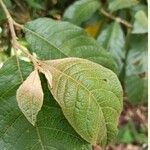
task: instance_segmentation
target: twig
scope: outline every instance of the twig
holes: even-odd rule
[[[39,62],[34,56],[27,52],[26,48],[25,48],[18,43],[17,39],[18,39],[15,32],[14,25],[20,27],[22,30],[23,28],[23,26],[15,22],[11,16],[7,8],[2,0],[0,0],[0,3],[5,13],[8,20],[8,22],[11,34],[12,40],[11,38],[12,47],[16,50],[20,49],[18,50],[20,50],[30,58],[36,68],[37,68]],[[16,55],[16,52],[15,53]]]
[[[100,11],[102,14],[111,19],[123,24],[124,25],[129,28],[132,28],[133,27],[132,24],[131,24],[127,21],[119,17],[117,17],[109,13],[102,8],[101,7]]]

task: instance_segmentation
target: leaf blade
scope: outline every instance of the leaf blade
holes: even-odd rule
[[[109,5],[109,9],[112,11],[116,11],[120,9],[127,8],[131,7],[139,3],[137,0],[117,0],[113,1],[115,0],[110,0]]]
[[[117,22],[113,22],[113,23],[107,26],[100,34],[97,39],[98,43],[101,45],[107,50],[111,53],[115,60],[118,68],[119,72],[121,72],[123,65],[123,61],[125,58],[125,53],[124,49],[125,43],[125,36],[121,27],[119,23]]]
[[[83,22],[89,19],[100,6],[100,4],[98,0],[79,0],[77,1],[68,8],[66,10],[64,13],[64,17],[63,15],[64,20],[66,20],[78,25],[79,25]]]
[[[145,11],[138,11],[135,15],[135,23],[134,21],[132,33],[136,34],[141,33],[147,33],[148,31],[148,19],[145,13],[143,12]]]
[[[94,39],[87,35],[87,34],[83,29],[72,24],[67,22],[59,21],[55,21],[51,19],[45,18],[41,18],[34,21],[29,22],[25,27],[26,37],[26,39],[29,44],[33,53],[34,51],[40,59],[48,60],[51,59],[56,59],[70,57],[76,57],[85,58],[98,63],[117,72],[116,65],[113,59],[109,53],[105,51],[102,47],[100,47]]]
[[[40,111],[43,104],[43,91],[41,86],[41,82],[39,77],[38,72],[37,70],[34,70],[27,78],[18,89],[17,92],[16,98],[17,98],[18,105],[21,110],[28,120],[32,125],[35,125],[36,120],[36,116],[37,116],[39,111]]]
[[[125,76],[125,86],[129,100],[132,104],[136,104],[145,103],[147,102],[148,88],[147,82],[148,80],[147,74],[148,66],[148,57],[147,59],[148,53],[147,49],[148,51],[147,43],[148,39],[147,35],[139,35],[135,34],[130,37],[130,41],[129,50],[127,57],[126,73]],[[140,42],[137,41],[141,40],[140,41]]]
[[[53,76],[53,87],[54,88],[50,89],[54,97],[61,107],[66,118],[76,131],[84,139],[92,144],[98,143],[102,146],[111,141],[117,133],[116,125],[118,120],[118,116],[122,108],[122,90],[120,84],[117,79],[117,78],[111,71],[106,69],[99,65],[91,62],[87,60],[76,58],[64,58],[66,59],[61,59],[50,61],[46,61],[46,66],[44,63],[45,68],[49,69]],[[109,114],[112,115],[114,119],[110,120]],[[113,106],[110,105],[110,101],[113,101]],[[109,110],[110,114],[105,110],[107,109]],[[107,81],[108,85],[104,83]]]

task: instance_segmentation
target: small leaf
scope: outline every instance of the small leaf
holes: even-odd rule
[[[131,17],[135,16],[136,13],[140,11],[143,11],[146,15],[147,17],[148,13],[148,6],[140,3],[139,4],[134,6],[130,9],[131,11]]]
[[[45,60],[53,59],[57,59],[69,57],[78,57],[87,59],[100,64],[114,71],[115,72],[117,72],[116,65],[111,55],[100,46],[99,45],[92,37],[88,36],[86,32],[81,28],[70,23],[62,21],[55,21],[51,19],[45,18],[40,18],[26,24],[25,29],[26,35],[26,39],[32,51],[36,53],[39,58]]]
[[[138,1],[136,0],[110,0],[109,5],[109,9],[112,11],[114,11],[125,8],[128,8],[137,4],[138,4]]]
[[[116,62],[119,72],[122,70],[123,64],[123,59],[125,59],[125,51],[123,50],[125,43],[125,36],[121,27],[119,23],[117,22],[113,22],[113,23],[109,25],[103,30],[102,31],[98,37],[97,40],[99,44],[103,46],[106,50],[110,51],[110,52],[116,61]]]
[[[72,126],[79,135],[88,142],[92,144],[98,143],[103,146],[113,140],[117,134],[117,130],[118,118],[122,109],[122,89],[119,81],[116,75],[110,70],[100,65],[84,59],[76,58],[66,58],[62,59],[47,61],[44,62],[43,67],[49,69],[52,74],[53,78],[52,83],[54,88],[50,89],[54,97],[61,107],[64,114],[67,119]]]
[[[40,111],[43,103],[43,91],[41,86],[41,82],[39,77],[38,72],[37,70],[34,70],[27,78],[18,89],[17,92],[17,100],[19,107],[28,120],[32,125],[35,125],[36,120],[38,112]]]
[[[44,95],[44,103],[42,108],[37,117],[37,121],[35,127],[30,124],[21,112],[17,105],[16,96],[16,90],[22,82],[22,78],[25,79],[29,74],[32,70],[31,64],[20,60],[18,64],[14,56],[7,61],[0,70],[0,150],[41,150],[82,150],[92,150],[91,145],[82,139],[73,129],[65,118],[60,108],[48,90],[47,85],[45,79],[41,78]]]
[[[70,6],[65,12],[64,15],[64,19],[73,23],[79,25],[83,22],[89,19],[96,11],[100,7],[100,3],[99,0],[79,0],[77,1]]]
[[[135,34],[142,33],[147,33],[148,31],[148,19],[146,15],[143,11],[138,11],[135,15],[135,21],[133,26],[133,30],[132,33],[137,33]]]

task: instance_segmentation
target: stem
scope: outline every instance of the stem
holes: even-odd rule
[[[124,25],[129,28],[132,28],[133,27],[132,24],[131,24],[127,21],[119,17],[117,17],[109,13],[102,8],[101,7],[100,11],[102,14],[111,19],[123,24]]]
[[[15,50],[15,54],[16,54],[16,50],[18,50],[18,49],[22,51],[23,53],[27,55],[27,57],[29,57],[33,63],[36,69],[37,67],[39,62],[34,56],[27,52],[26,48],[25,48],[18,43],[17,39],[18,39],[16,35],[14,25],[22,29],[23,27],[23,25],[21,25],[15,22],[11,16],[6,6],[2,0],[0,0],[0,3],[5,13],[8,20],[9,28],[10,28],[11,38],[12,38],[11,40],[12,46]]]

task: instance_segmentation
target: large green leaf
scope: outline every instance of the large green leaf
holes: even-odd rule
[[[18,108],[16,100],[16,91],[19,86],[22,82],[29,74],[32,70],[32,67],[28,64],[24,62],[20,62],[19,69],[16,62],[14,58],[12,58],[5,63],[3,67],[0,71],[0,149],[3,150],[43,150],[72,150],[70,149],[79,150],[90,150],[91,146],[80,137],[73,129],[68,123],[64,117],[61,110],[58,105],[53,102],[54,101],[52,97],[48,91],[46,87],[45,80],[43,86],[45,94],[44,100],[44,104],[38,116],[37,123],[35,127],[30,124]]]
[[[138,11],[135,15],[135,21],[133,26],[133,30],[132,33],[137,33],[135,34],[142,33],[147,33],[148,31],[148,19],[145,13],[143,12],[145,11],[140,10],[142,11]]]
[[[148,84],[147,77],[148,65],[147,67],[148,59],[147,57],[148,53],[148,42],[147,35],[132,35],[130,40],[128,56],[127,57],[126,76],[125,81],[126,79],[126,88],[128,97],[130,102],[135,103],[146,102],[147,100],[147,88]]]
[[[97,143],[103,146],[113,140],[117,134],[117,130],[118,118],[122,109],[122,89],[119,81],[116,75],[110,70],[100,65],[84,59],[78,58],[66,58],[64,59],[60,59],[48,61],[45,61],[45,65],[44,63],[42,68],[47,69],[51,72],[52,76],[52,87],[50,89],[54,97],[57,101],[61,107],[65,116],[74,128],[81,136],[84,139],[92,144],[96,144]]]
[[[79,0],[77,1],[70,6],[65,12],[64,15],[64,19],[73,23],[79,25],[83,22],[89,19],[100,6],[100,1],[98,0]]]
[[[135,5],[138,4],[138,0],[108,0],[110,1],[109,4],[109,8],[111,11],[115,11],[121,9],[130,7]]]
[[[38,55],[40,59],[55,59],[69,57],[78,57],[85,58],[98,63],[116,72],[116,68],[115,63],[113,59],[109,53],[107,52],[101,47],[98,44],[92,37],[88,36],[86,32],[81,28],[74,25],[70,23],[61,21],[55,21],[51,19],[45,18],[41,18],[34,21],[29,22],[25,27],[26,35],[26,39],[28,42],[32,51],[33,52],[34,52]]]
[[[121,71],[121,70],[123,66],[123,60],[125,57],[125,51],[123,50],[125,42],[125,37],[122,29],[119,23],[117,22],[113,22],[113,23],[109,25],[103,30],[102,31],[98,37],[97,39],[98,43],[103,46],[106,50],[110,51],[110,52],[116,61],[118,70]]]

